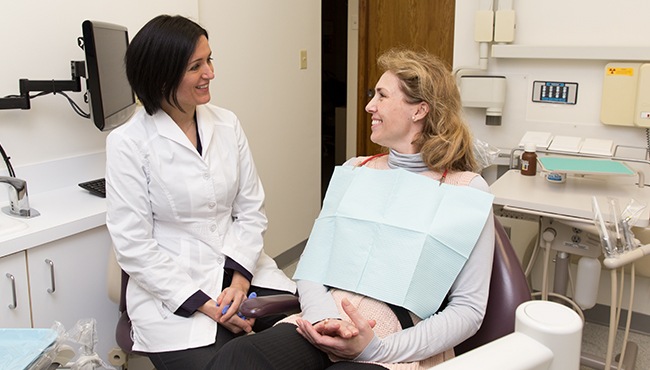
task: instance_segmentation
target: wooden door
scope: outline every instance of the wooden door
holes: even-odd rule
[[[357,155],[369,155],[379,153],[381,148],[369,140],[371,123],[370,116],[365,110],[365,106],[370,98],[369,92],[373,91],[375,84],[380,76],[376,63],[377,57],[383,52],[393,47],[404,47],[419,50],[424,49],[439,57],[451,67],[453,60],[454,23],[455,13],[455,0],[359,0],[359,68],[357,132]]]

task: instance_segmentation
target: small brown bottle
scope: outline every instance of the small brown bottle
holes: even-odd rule
[[[533,143],[526,143],[524,148],[524,152],[521,156],[521,175],[532,176],[536,175],[537,162],[536,145]]]

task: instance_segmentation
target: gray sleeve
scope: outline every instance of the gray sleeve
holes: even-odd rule
[[[297,280],[297,286],[303,319],[313,324],[324,319],[333,318],[341,318],[335,302],[328,288],[322,284],[306,280]]]
[[[410,328],[390,335],[382,339],[375,337],[359,356],[355,360],[359,361],[396,362],[410,362],[422,360],[454,347],[475,333],[481,325],[486,309],[494,250],[494,226],[493,215],[490,214],[475,247],[463,268],[450,289],[449,303],[442,311],[427,318]],[[481,177],[477,177],[468,185],[481,190],[488,191],[488,185]]]
[[[325,319],[341,318],[335,302],[328,288],[320,283],[304,280],[297,280],[297,286],[303,319],[312,323],[312,324]],[[358,161],[358,157],[352,157],[346,161],[343,165],[348,166],[354,165]]]

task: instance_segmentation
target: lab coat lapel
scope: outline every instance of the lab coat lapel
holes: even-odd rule
[[[203,153],[206,153],[208,149],[212,139],[214,131],[214,125],[205,122],[206,119],[209,119],[210,112],[206,110],[206,106],[197,106],[196,115],[200,138],[203,149]]]
[[[159,110],[153,117],[159,135],[175,142],[185,147],[198,154],[196,150],[190,141],[185,135],[179,127],[171,118],[171,117],[161,110]]]

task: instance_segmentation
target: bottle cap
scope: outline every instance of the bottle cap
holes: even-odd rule
[[[535,152],[536,150],[536,144],[534,143],[529,143],[531,142],[524,144],[524,151],[527,152]]]

